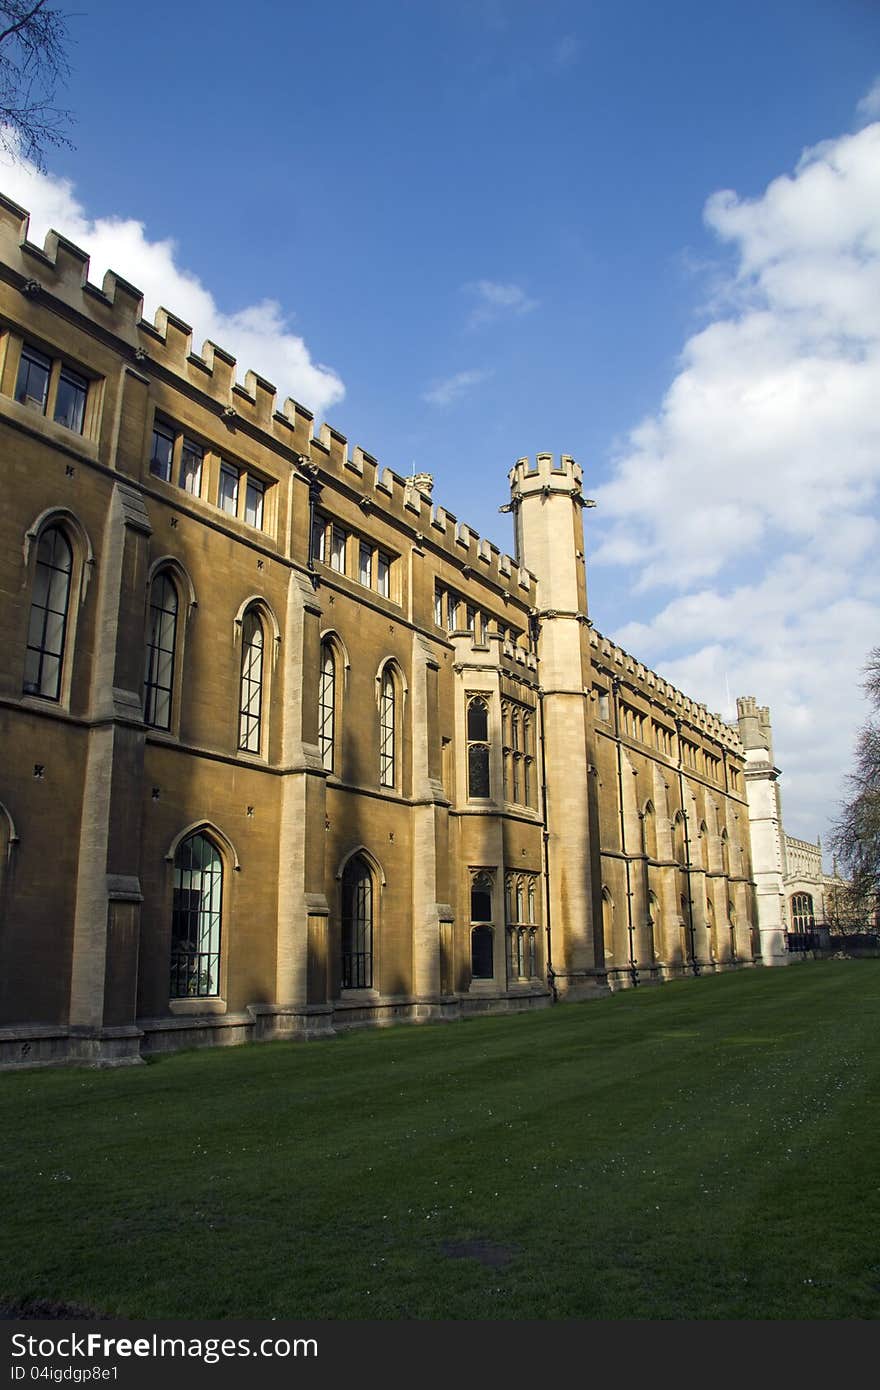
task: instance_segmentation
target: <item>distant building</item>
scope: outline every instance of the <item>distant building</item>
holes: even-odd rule
[[[508,557],[434,502],[430,477],[401,478],[338,434],[250,371],[237,385],[233,358],[210,342],[194,353],[189,327],[164,310],[145,323],[140,292],[112,273],[92,286],[85,253],[53,232],[41,248],[26,241],[27,214],[0,199],[0,453],[5,499],[0,522],[0,1055],[7,1063],[61,1060],[126,1061],[170,1047],[325,1034],[340,1028],[534,1007],[668,978],[781,960],[782,917],[765,863],[780,851],[772,762],[756,706],[733,729],[597,632],[587,613],[581,468],[568,456],[518,460],[509,475],[516,555]],[[753,878],[749,805],[761,863]]]

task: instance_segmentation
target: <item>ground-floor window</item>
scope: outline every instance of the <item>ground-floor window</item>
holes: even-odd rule
[[[347,863],[342,876],[341,988],[371,988],[373,984],[373,951],[374,905],[373,878],[369,866],[359,854]]]
[[[508,873],[505,877],[505,901],[507,932],[507,974],[509,983],[535,979],[539,975],[538,956],[538,934],[536,921],[538,876],[532,873]]]
[[[474,980],[494,978],[494,942],[492,897],[493,887],[492,877],[489,872],[472,872],[470,909],[471,925],[471,975]]]
[[[220,960],[223,872],[222,859],[215,845],[204,834],[193,834],[180,844],[174,858],[174,873],[170,978],[170,998],[218,996],[220,992]]]
[[[797,893],[791,898],[792,928],[795,933],[804,933],[812,930],[815,926],[812,896],[806,893]]]

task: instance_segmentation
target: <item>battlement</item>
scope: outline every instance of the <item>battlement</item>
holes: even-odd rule
[[[194,352],[192,327],[165,307],[158,308],[151,323],[143,318],[143,293],[112,269],[107,271],[99,288],[89,280],[90,255],[56,231],[47,232],[42,248],[28,240],[29,213],[0,192],[0,258],[13,272],[12,280],[36,305],[54,298],[118,341],[118,349],[140,372],[149,373],[151,365],[180,379],[212,401],[230,432],[240,427],[263,435],[265,444],[317,467],[320,481],[336,479],[357,491],[365,513],[373,507],[394,517],[414,533],[416,547],[426,540],[445,551],[457,566],[471,571],[525,605],[532,603],[535,577],[512,558],[431,499],[433,479],[425,472],[408,479],[383,466],[360,445],[350,449],[347,438],[325,421],[316,428],[313,412],[289,396],[279,403],[275,385],[250,368],[239,381],[235,356],[208,339]]]
[[[710,712],[707,707],[686,695],[651,669],[601,634],[594,628],[590,628],[590,641],[594,665],[600,664],[596,658],[601,658],[610,673],[621,678],[630,678],[630,683],[649,698],[665,702],[671,715],[725,747],[738,756],[742,756],[743,746],[736,728],[725,722],[719,714]]]
[[[770,720],[770,711],[768,706],[758,706],[754,696],[738,697],[737,704],[738,725],[740,737],[745,748],[765,752],[772,763],[773,757],[772,730]]]
[[[564,454],[557,457],[550,453],[542,453],[535,456],[535,460],[525,457],[518,460],[508,475],[513,498],[537,492],[547,495],[551,491],[570,495],[574,493],[580,494],[583,480],[582,468],[572,457]]]
[[[736,702],[738,718],[752,717],[758,720],[759,725],[766,726],[770,724],[770,711],[768,706],[758,706],[754,696],[738,697]]]

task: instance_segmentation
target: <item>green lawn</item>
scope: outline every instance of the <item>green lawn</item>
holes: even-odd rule
[[[876,1318],[880,1313],[880,1140],[880,960],[820,962],[685,981],[514,1018],[359,1033],[315,1044],[272,1044],[184,1053],[131,1069],[33,1071],[0,1077],[3,1118],[0,1296],[9,1301],[43,1299],[133,1317],[424,1318]]]

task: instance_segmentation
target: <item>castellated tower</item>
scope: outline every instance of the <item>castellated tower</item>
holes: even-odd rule
[[[540,454],[533,460],[519,459],[510,474],[518,562],[537,577],[537,633],[545,766],[550,936],[555,987],[562,998],[589,997],[606,988],[601,948],[594,919],[588,782],[588,750],[590,666],[582,513],[582,470],[571,457]]]
[[[769,707],[757,705],[755,697],[737,698],[738,727],[745,754],[745,778],[748,803],[753,875],[756,887],[757,922],[763,963],[767,965],[787,964],[790,958],[785,951],[784,876],[786,872],[784,835],[778,781],[779,769],[774,766]]]

